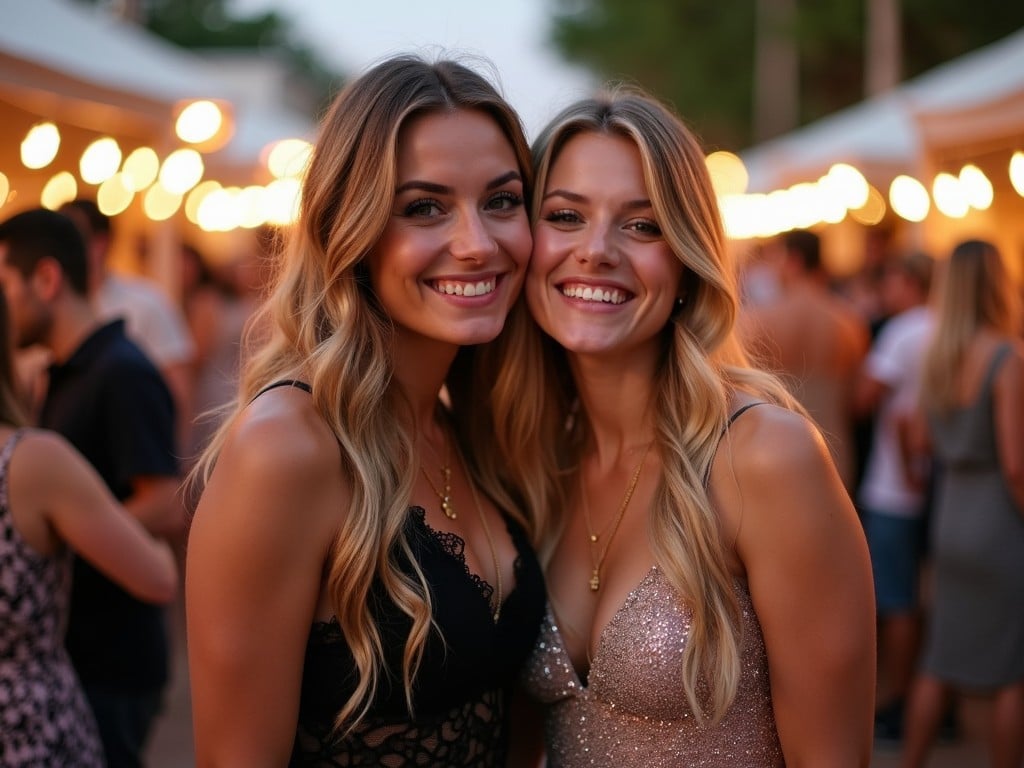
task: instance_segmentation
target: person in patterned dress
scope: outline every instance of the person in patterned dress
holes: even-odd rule
[[[13,356],[6,295],[18,292],[19,284],[5,263],[12,248],[46,246],[23,229],[17,216],[0,225],[0,431],[0,765],[9,768],[36,766],[75,766],[79,768],[99,768],[106,764],[94,720],[63,642],[69,607],[71,549],[141,600],[168,604],[177,592],[178,579],[175,555],[167,543],[154,538],[115,500],[95,470],[63,437],[51,431],[27,428],[13,373]],[[45,238],[78,237],[71,223],[62,229],[59,215],[46,212]]]

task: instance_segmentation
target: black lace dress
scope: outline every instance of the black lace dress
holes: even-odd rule
[[[355,732],[341,740],[332,733],[335,717],[356,686],[355,664],[336,621],[314,624],[307,646],[297,734],[290,765],[329,768],[340,766],[503,766],[506,752],[506,698],[535,642],[546,603],[542,572],[524,532],[513,520],[505,520],[516,549],[515,586],[504,602],[496,625],[490,611],[491,586],[469,571],[464,558],[464,542],[460,537],[430,529],[423,508],[411,507],[406,532],[412,550],[431,587],[437,629],[428,640],[413,691],[414,718],[408,713],[401,675],[403,650],[411,622],[385,595],[379,582],[374,582],[369,599],[383,639],[387,676],[382,678],[370,712]]]

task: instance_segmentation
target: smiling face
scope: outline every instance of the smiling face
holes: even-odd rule
[[[481,111],[458,110],[449,112],[431,112],[412,118],[403,126],[398,139],[396,189],[391,214],[383,234],[368,258],[370,281],[381,304],[391,318],[402,341],[424,338],[460,346],[490,341],[498,335],[521,286],[532,243],[524,201],[523,182],[513,147],[493,119]]]
[[[654,353],[658,346],[657,338],[669,320],[679,291],[684,267],[669,246],[656,219],[644,178],[639,150],[631,140],[618,135],[588,132],[570,138],[555,158],[543,188],[539,217],[534,226],[534,249],[526,286],[529,307],[540,326],[571,353],[597,355],[617,355],[641,349]]]

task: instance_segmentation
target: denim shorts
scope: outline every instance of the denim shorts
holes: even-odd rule
[[[862,513],[871,560],[875,587],[877,612],[881,615],[910,612],[918,608],[921,556],[921,539],[924,529],[924,520],[920,517],[903,517],[885,514],[868,509]]]

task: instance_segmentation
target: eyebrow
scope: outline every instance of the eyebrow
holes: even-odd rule
[[[543,196],[544,202],[553,197],[560,197],[570,202],[579,203],[584,203],[588,201],[588,197],[563,189],[556,189],[549,192]],[[641,210],[654,207],[649,199],[642,198],[625,202],[622,207],[627,210]]]
[[[414,189],[441,195],[452,194],[454,190],[449,186],[423,180],[413,179],[397,187],[395,191],[396,196],[406,191]],[[512,181],[523,181],[518,171],[513,170],[495,178],[486,184],[485,189],[489,191],[502,186]]]

